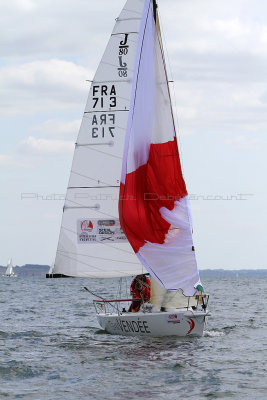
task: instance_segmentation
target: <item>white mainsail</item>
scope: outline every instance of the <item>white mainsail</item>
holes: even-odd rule
[[[124,141],[131,98],[137,45],[144,7],[146,0],[128,0],[117,20],[108,44],[96,73],[90,89],[89,95],[77,140],[67,192],[53,273],[81,277],[121,277],[146,272],[135,255],[120,226],[118,212],[119,189]]]
[[[9,259],[7,264],[7,268],[5,274],[6,275],[10,276],[11,275],[15,275],[14,272],[13,268],[12,259]]]

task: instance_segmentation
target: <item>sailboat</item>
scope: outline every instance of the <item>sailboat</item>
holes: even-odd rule
[[[5,274],[2,276],[9,277],[17,277],[17,276],[14,272],[12,263],[12,259],[9,259],[7,264],[7,268]]]
[[[141,301],[138,312],[129,312],[130,295],[109,300],[98,296],[94,301],[98,321],[101,327],[111,334],[155,336],[202,336],[207,315],[208,295],[204,294],[197,266],[192,236],[192,223],[187,192],[181,169],[173,114],[156,0],[128,0],[117,19],[109,41],[90,88],[89,95],[76,144],[64,208],[55,262],[52,277],[67,277],[110,278],[149,274],[151,279],[151,297],[149,301]]]

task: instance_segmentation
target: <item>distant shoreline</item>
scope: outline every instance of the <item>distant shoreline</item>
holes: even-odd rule
[[[230,270],[222,269],[200,269],[200,274],[201,278],[212,277],[216,277],[220,278],[227,277],[239,278],[246,277],[264,278],[267,277],[267,269],[254,269],[256,270],[250,269]],[[49,265],[43,265],[27,264],[23,266],[15,266],[14,269],[15,273],[22,276],[44,276],[49,271],[50,267]],[[0,266],[0,275],[4,274],[6,270],[6,266]]]

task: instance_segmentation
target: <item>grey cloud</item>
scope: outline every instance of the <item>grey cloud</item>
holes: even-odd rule
[[[219,54],[213,53],[199,54],[190,52],[176,52],[175,55],[172,69],[175,71],[174,78],[176,80],[209,81],[232,82],[238,82],[242,83],[251,82],[267,82],[267,76],[266,72],[267,68],[267,58],[242,53],[240,54],[231,53],[225,54]]]
[[[38,0],[35,7],[27,9],[17,7],[16,1],[12,0],[8,3],[0,3],[0,44],[2,56],[7,59],[12,58],[46,57],[79,56],[89,50],[95,50],[107,36],[112,29],[114,22],[111,17],[112,11],[114,14],[114,18],[117,17],[116,12],[108,7],[108,0],[103,0],[92,5],[92,1],[77,0],[74,2],[71,0],[59,0],[55,1],[47,0]],[[92,43],[92,33],[95,37]],[[105,13],[105,9],[110,11]]]
[[[260,99],[262,103],[267,104],[267,89],[262,95],[261,97],[260,95]]]

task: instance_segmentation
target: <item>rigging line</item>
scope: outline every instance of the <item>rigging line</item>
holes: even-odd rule
[[[179,131],[177,135],[174,117],[174,114],[176,118],[176,122],[178,130],[179,130],[178,117],[177,112],[177,107],[176,103],[175,90],[174,91],[174,99],[176,111],[176,113],[174,113],[170,91],[169,82],[168,85],[168,90],[171,107],[171,109],[173,121],[175,133],[175,137],[177,138],[177,151],[179,158],[180,163],[182,172],[183,173],[182,149]],[[164,45],[160,46],[166,76],[167,82],[168,80],[167,67],[164,52],[163,46]],[[173,80],[173,78],[169,56],[168,54],[166,40],[165,41],[164,31],[163,33],[163,38],[165,45],[168,60],[170,69],[171,76]],[[186,216],[187,214],[187,219],[190,225],[191,225],[190,218],[188,210],[187,209]],[[159,33],[161,41],[162,41],[161,36],[161,31],[163,30],[159,28]]]
[[[135,31],[130,32],[129,31],[125,32],[121,32],[113,33],[109,36],[113,36],[124,35],[127,33],[129,35],[131,35],[133,33],[137,35],[138,35],[138,32],[133,32]],[[131,42],[134,42],[134,40],[131,40]]]
[[[61,255],[73,261],[75,261],[88,266],[94,269],[100,271],[104,271],[100,268],[98,268],[87,263],[76,259],[68,256],[64,254]]]
[[[117,311],[119,316],[120,313],[118,307],[117,305],[117,307],[111,303],[111,302],[96,294],[90,290],[86,287],[84,287],[84,289],[94,296],[102,300],[103,301],[107,302],[107,304],[108,304],[116,310],[116,313]],[[100,301],[99,303],[101,303]]]
[[[129,83],[133,80],[130,78],[131,79],[123,80],[108,80],[96,81],[92,81],[94,84],[97,83]],[[128,102],[130,102],[130,99],[128,98],[123,97],[118,95],[116,95],[116,98],[119,99],[124,100]],[[115,110],[109,109],[110,112],[122,111],[126,111],[124,110]],[[94,110],[90,111],[92,112],[96,111]],[[83,113],[87,113],[89,112],[85,112]],[[99,111],[102,112],[102,110]]]
[[[64,206],[64,210],[67,209],[96,209],[98,208],[97,205],[93,206],[71,206],[66,205]]]
[[[117,125],[106,124],[104,125],[99,124],[100,128],[101,126],[104,127],[102,126],[109,127],[114,127],[116,129],[120,129],[125,131],[126,129],[125,125],[124,127]],[[93,119],[92,117],[88,115],[84,115],[84,118],[89,119],[87,120],[92,121]],[[101,144],[106,145],[110,145],[110,142],[105,142],[107,143],[99,143],[99,145]],[[94,143],[90,143],[90,145],[97,145]],[[92,112],[87,112],[87,114],[91,113]],[[127,110],[122,110],[125,111],[129,111]]]
[[[114,83],[118,82],[127,83],[133,82],[132,81],[131,77],[130,79],[124,80],[108,80],[96,81],[92,82],[95,84],[96,83]],[[116,98],[119,99],[124,100],[128,102],[130,102],[130,99],[128,98],[123,97],[118,95],[116,95]],[[123,110],[116,110],[116,109],[113,111],[125,111]],[[109,110],[112,111],[114,110]]]
[[[76,206],[86,207],[86,206],[73,200],[71,200],[67,198],[64,200],[67,201],[71,203],[78,205]],[[106,213],[100,212],[101,213],[104,215],[106,215],[112,218],[112,219],[116,219],[116,217],[112,215]],[[99,211],[97,211],[99,208],[100,207],[96,208],[96,213],[97,212]],[[92,207],[93,209],[93,206]]]
[[[102,272],[106,272],[106,271],[100,268],[98,268],[87,263],[76,259],[65,255],[66,254],[61,254],[65,257],[73,261],[75,261],[81,264],[83,264],[90,267],[94,269]],[[123,275],[123,276],[127,276],[129,275],[124,272],[119,270],[113,270],[113,271]]]
[[[116,156],[112,154],[107,153],[100,150],[98,150],[94,148],[84,146],[85,149],[93,151],[104,154],[105,155],[118,159],[122,160],[122,157]]]
[[[108,65],[113,67],[118,68],[118,65],[103,61],[101,63],[105,65]],[[132,71],[134,70],[128,67],[128,71],[130,72],[134,72]]]
[[[85,111],[84,114],[101,113],[107,113],[124,112],[128,112],[129,110],[125,108],[126,109],[113,109],[103,110],[99,110]],[[103,82],[107,82],[109,81],[105,81]],[[125,100],[129,101],[128,99]]]
[[[96,212],[98,212],[102,214],[108,216],[113,219],[116,219],[116,217],[112,215],[99,211],[98,211],[99,209],[99,207],[96,208],[97,207],[93,206],[90,208],[95,208],[95,213]],[[71,203],[78,205],[76,206],[87,207],[82,204],[74,201],[67,198],[66,199],[65,201],[67,201]]]
[[[112,248],[116,250],[118,250],[125,253],[132,255],[133,255],[133,252],[129,251],[119,248],[116,247],[106,243],[102,242],[100,242],[102,245]],[[126,244],[127,244],[131,245],[127,242]]]
[[[164,32],[161,14],[160,15],[159,8],[157,8],[158,14],[158,15],[160,22],[161,30],[164,43],[164,46],[167,56],[169,70],[171,77],[171,81],[168,81],[172,83],[172,88],[174,104],[175,112],[174,112],[176,127],[177,125],[177,135],[176,133],[178,143],[180,159],[182,171],[183,171],[183,157],[182,153],[181,136],[179,122],[178,114],[178,110],[175,92],[175,88],[174,77],[173,73],[170,59],[168,51],[166,38]]]
[[[126,21],[137,20],[141,20],[141,16],[140,18],[131,17],[133,18],[121,18],[123,19],[117,18],[116,20],[117,22]]]
[[[131,31],[132,32],[126,31],[128,32],[123,32],[113,33],[109,36],[125,35],[126,34],[130,35],[131,34],[137,34],[137,36],[139,32]],[[135,41],[131,39],[127,39],[130,41],[135,43]]]
[[[142,43],[140,51],[140,54],[138,66],[137,76],[135,88],[134,99],[133,110],[133,114],[134,114],[136,99],[137,92],[137,88],[139,77],[140,68],[142,56],[143,54],[143,48],[145,36],[147,25],[148,18],[150,9],[151,7],[151,3],[150,3],[147,14],[146,19],[146,21],[143,34]]]
[[[123,8],[123,11],[134,12],[132,13],[139,14],[141,16],[142,16],[142,12],[138,11],[125,8]]]
[[[84,144],[79,143],[75,143],[76,146],[78,147],[93,146],[102,146],[100,145],[105,146],[103,145],[108,146],[113,146],[114,142],[105,142],[107,143],[101,142],[103,143],[82,143]]]
[[[94,84],[99,83],[127,83],[131,82],[131,79],[122,79],[118,80],[97,80],[89,81]],[[122,97],[118,96],[116,96],[120,98]]]
[[[112,215],[99,211],[98,212],[99,208],[93,207],[94,206],[90,207],[91,209],[94,208],[94,211],[97,213],[99,213],[103,215],[107,216],[111,218],[115,219],[117,218]],[[68,201],[79,206],[84,207],[83,205],[79,203],[72,200],[66,199],[66,201]]]
[[[116,259],[116,260],[114,259],[99,257],[88,255],[86,254],[76,253],[68,251],[58,250],[58,252],[63,253],[73,254],[77,254],[77,256],[82,256],[92,258],[108,261],[112,261],[117,262],[128,264],[140,265],[139,263],[135,262],[125,261]]]
[[[105,184],[107,186],[111,186],[113,185],[106,182],[99,180],[90,177],[74,171],[72,169],[71,172],[72,173],[76,175],[78,175],[84,178],[92,180],[98,183]],[[101,188],[100,186],[99,188]]]
[[[100,189],[107,188],[118,188],[121,186],[116,186],[112,185],[114,186],[100,186],[102,187],[97,186],[93,186],[87,187],[89,186],[72,187],[68,187],[67,189],[95,189],[102,188]]]
[[[117,33],[109,35],[112,37],[112,36],[116,36],[121,35],[121,38],[125,39],[123,37],[126,33],[127,35],[134,34],[138,34],[138,32],[125,32],[123,33]],[[133,39],[135,38],[128,37],[127,43],[131,43],[136,44],[137,40]]]
[[[160,52],[165,74],[165,84],[167,87],[168,92],[169,104],[171,112],[172,118],[173,127],[176,137],[176,127],[174,113],[173,109],[171,96],[169,84],[167,68],[165,56],[164,52],[162,39],[160,26],[158,21],[158,28],[156,25],[157,33],[157,40],[159,44]],[[178,151],[178,147],[177,149],[177,153],[179,154]],[[154,0],[153,0],[154,2],[156,1]]]

